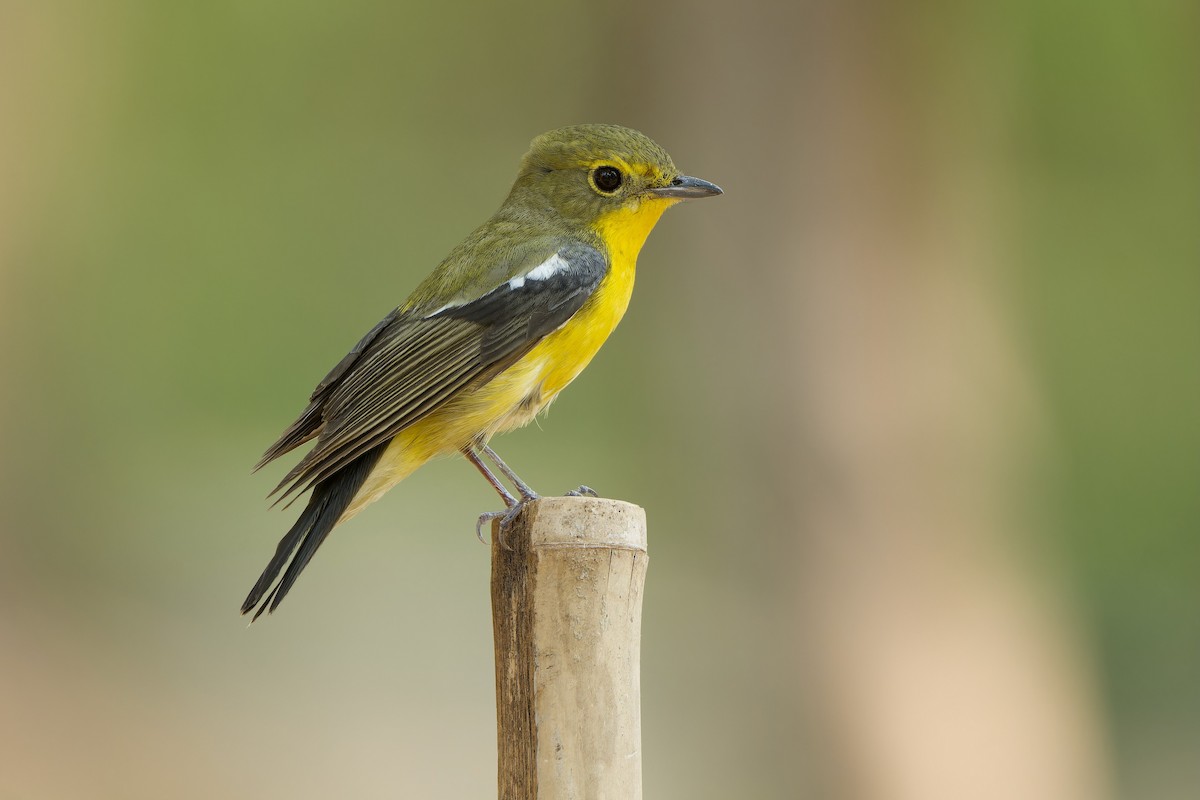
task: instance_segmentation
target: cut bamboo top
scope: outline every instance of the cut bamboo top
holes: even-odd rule
[[[644,509],[631,503],[611,499],[582,497],[544,497],[532,505],[530,512],[531,548],[616,548],[647,552],[647,529]]]

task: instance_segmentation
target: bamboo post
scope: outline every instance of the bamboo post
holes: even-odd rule
[[[553,497],[534,501],[509,529],[502,544],[493,525],[492,564],[492,600],[496,662],[499,800],[641,800],[640,643],[642,593],[647,563],[645,514],[642,508],[622,501],[581,497]]]

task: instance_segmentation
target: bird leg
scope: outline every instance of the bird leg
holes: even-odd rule
[[[502,473],[513,482],[524,500],[538,499],[539,495],[527,484],[500,458],[496,452],[487,445],[483,445],[480,450],[493,460]],[[579,497],[599,497],[598,492],[586,485],[581,485],[577,489],[566,492],[566,496]]]
[[[491,471],[481,459],[472,446],[466,446],[461,449],[462,454],[477,468],[489,483],[500,495],[508,508],[518,503],[517,499],[511,495],[503,484]]]
[[[460,451],[481,473],[493,488],[498,492],[505,503],[506,510],[482,513],[477,521],[477,536],[481,542],[485,542],[482,532],[482,525],[498,519],[500,522],[500,543],[504,544],[504,533],[523,509],[527,503],[539,499],[540,495],[518,476],[513,469],[506,464],[489,445],[474,446],[469,444]],[[480,452],[492,460],[498,469],[514,485],[520,496],[520,500],[513,496],[480,457]],[[584,496],[597,497],[597,492],[585,485],[581,485],[578,489],[568,492],[567,496],[580,497]]]
[[[476,528],[477,536],[481,542],[487,544],[481,530],[484,523],[497,519],[501,519],[501,541],[503,545],[503,532],[520,511],[526,498],[519,500],[510,493],[503,484],[491,471],[470,445],[461,449],[463,454],[481,473],[493,488],[498,492],[505,503],[506,507],[505,511],[487,512],[478,517]]]
[[[501,545],[507,547],[504,537],[508,528],[528,503],[541,497],[526,483],[487,445],[482,445],[478,448],[493,461],[502,474],[512,482],[520,495],[519,501],[506,492],[502,493],[507,507],[504,511],[488,512],[481,515],[477,522],[477,536],[482,540],[482,525],[498,519],[500,523],[499,528],[499,540]],[[471,459],[496,488],[499,482],[482,463],[477,454],[471,453],[475,457]]]
[[[489,445],[482,445],[480,449],[486,455],[494,462],[497,467],[514,485],[520,493],[524,501],[528,501],[538,499],[539,495],[514,472],[498,455]]]

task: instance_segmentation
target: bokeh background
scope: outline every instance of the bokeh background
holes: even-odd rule
[[[494,708],[487,549],[474,540],[473,519],[497,500],[464,461],[434,463],[331,537],[279,614],[247,629],[236,608],[291,519],[263,501],[286,464],[251,477],[248,467],[300,409],[314,382],[502,199],[528,141],[545,129],[588,120],[625,123],[657,138],[685,171],[721,183],[727,195],[671,211],[644,249],[635,298],[622,328],[541,425],[496,442],[535,487],[559,492],[583,482],[648,508],[651,546],[643,654],[645,782],[647,798],[1161,800],[1200,797],[1200,50],[1200,6],[1188,1],[852,2],[468,3],[0,1],[0,798],[489,797],[494,791]]]

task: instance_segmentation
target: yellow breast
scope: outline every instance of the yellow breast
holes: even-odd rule
[[[601,218],[595,228],[609,250],[610,268],[600,285],[581,309],[563,326],[543,339],[528,355],[492,382],[501,393],[517,400],[492,433],[526,425],[558,395],[588,364],[621,320],[628,306],[634,285],[637,256],[648,235],[669,203],[662,201],[648,201],[633,209],[620,209]]]

